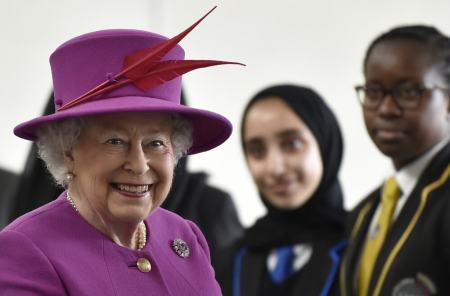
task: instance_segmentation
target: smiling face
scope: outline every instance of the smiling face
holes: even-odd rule
[[[268,202],[281,209],[295,209],[306,203],[319,186],[323,172],[323,166],[317,141],[307,126],[289,107],[281,98],[269,97],[254,104],[248,112],[244,121],[245,126],[243,135],[246,159],[252,176],[259,190]]]
[[[377,109],[371,110],[362,108],[368,134],[381,152],[391,158],[395,167],[399,169],[417,158],[449,134],[449,122],[448,115],[450,111],[449,100],[446,93],[440,90],[432,90],[425,92],[418,107],[413,109],[403,109],[399,107],[390,95],[386,96]],[[432,62],[432,57],[428,48],[415,41],[403,40],[390,40],[381,42],[374,47],[368,58],[365,69],[366,86],[382,87],[387,89],[400,85],[408,85],[429,88],[437,87],[448,88],[443,77]]]
[[[75,176],[69,189],[76,201],[81,213],[92,224],[118,223],[116,222],[135,223],[143,220],[164,201],[169,191],[172,182],[174,163],[171,141],[171,120],[169,115],[156,113],[121,113],[116,114],[88,117],[77,143],[71,151],[66,152],[65,159],[67,167]]]

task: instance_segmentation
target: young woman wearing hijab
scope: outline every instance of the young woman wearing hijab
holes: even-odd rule
[[[366,197],[350,214],[349,245],[343,260],[340,277],[341,295],[450,295],[450,107],[450,38],[433,27],[420,25],[396,27],[378,36],[368,48],[363,65],[365,84],[356,88],[368,134],[380,152],[389,157],[393,165],[393,172],[385,182]]]
[[[298,295],[328,295],[334,286],[340,252],[344,244],[342,240],[346,214],[343,208],[343,198],[338,176],[343,150],[342,137],[336,118],[320,96],[311,89],[294,85],[276,85],[260,91],[250,101],[244,111],[241,128],[242,145],[249,169],[260,194],[262,201],[267,209],[267,214],[261,218],[251,227],[245,231],[244,237],[230,248],[222,252],[218,266],[218,279],[225,296]]]

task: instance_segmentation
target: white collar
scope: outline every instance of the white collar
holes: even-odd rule
[[[434,157],[450,140],[450,136],[448,136],[435,145],[420,157],[416,160],[401,169],[395,173],[395,177],[402,191],[402,196],[409,196],[417,183],[419,178],[427,166]]]

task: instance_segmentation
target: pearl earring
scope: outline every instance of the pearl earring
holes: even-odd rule
[[[65,174],[65,178],[67,183],[70,183],[74,178],[74,174],[70,172],[69,172]]]

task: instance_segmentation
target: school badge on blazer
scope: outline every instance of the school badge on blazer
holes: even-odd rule
[[[400,281],[394,288],[392,295],[395,296],[420,296],[437,295],[437,290],[435,285],[431,279],[422,273],[418,273],[415,278],[405,278]]]

